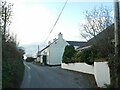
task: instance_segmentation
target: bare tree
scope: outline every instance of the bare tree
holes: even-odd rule
[[[19,44],[19,42],[17,42],[17,35],[12,33],[13,34],[10,34],[9,27],[11,23],[11,19],[13,15],[12,9],[13,5],[12,3],[8,3],[5,1],[0,1],[0,30],[2,31],[3,39],[7,42],[12,42],[16,44]]]
[[[99,33],[105,29],[113,23],[113,19],[111,15],[111,10],[105,7],[102,6],[98,8],[95,8],[91,11],[86,11],[85,14],[85,20],[86,18],[85,24],[82,24],[80,28],[81,33],[80,33],[82,37],[83,37],[87,40],[93,37],[94,37]]]
[[[2,0],[0,2],[0,29],[5,35],[6,31],[5,33],[6,29],[6,27],[10,25],[11,23],[12,9],[13,4],[9,3],[5,2],[7,1],[2,1]]]

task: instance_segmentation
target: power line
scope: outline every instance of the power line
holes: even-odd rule
[[[53,30],[57,23],[64,9],[66,5],[68,0],[66,0],[66,1],[59,15],[52,28],[47,37],[43,43],[45,43],[48,39]]]

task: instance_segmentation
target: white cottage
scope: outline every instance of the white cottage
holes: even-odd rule
[[[54,39],[54,41],[52,43],[48,42],[48,46],[47,46],[43,49],[40,51],[39,51],[38,55],[37,60],[40,60],[41,63],[49,65],[60,65],[62,60],[62,58],[64,51],[66,45],[72,45],[76,48],[81,45],[85,43],[85,42],[70,41],[65,41],[63,38],[63,36],[60,32],[58,35],[58,39]]]

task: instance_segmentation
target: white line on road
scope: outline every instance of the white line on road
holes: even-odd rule
[[[29,79],[31,79],[31,75],[29,73],[28,78]]]
[[[29,69],[28,72],[28,76],[27,79],[28,77],[27,82],[28,87],[30,87],[31,78],[30,69],[31,69],[30,66],[28,66],[24,61],[24,65]]]
[[[28,65],[24,63],[25,66],[29,69],[31,69]]]

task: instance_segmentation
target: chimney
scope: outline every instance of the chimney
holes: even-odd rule
[[[52,42],[48,41],[48,45],[52,44],[50,43]]]
[[[55,37],[53,40],[53,42],[57,40]]]
[[[63,34],[61,34],[61,31],[58,35],[58,39],[61,38],[63,38]]]

